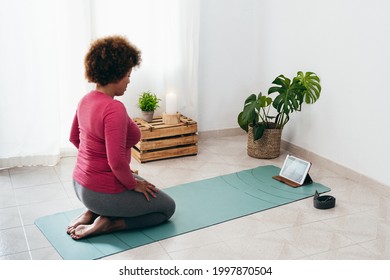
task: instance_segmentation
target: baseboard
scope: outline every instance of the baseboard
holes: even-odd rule
[[[77,149],[74,147],[70,147],[72,148],[62,148],[60,152],[61,156],[61,158],[66,157],[78,156],[77,155]]]
[[[244,135],[247,133],[240,128],[230,128],[228,129],[213,130],[207,131],[201,131],[198,133],[200,138],[204,138],[205,139],[209,138],[222,137],[228,137],[233,136]]]
[[[15,167],[30,166],[53,166],[57,164],[60,160],[60,155],[58,154],[54,154],[56,155],[39,155],[23,156],[7,158],[1,158],[0,161],[0,169],[7,169]]]
[[[321,166],[331,171],[344,174],[346,178],[351,178],[355,181],[369,185],[371,187],[376,187],[379,189],[383,190],[383,188],[390,188],[390,186],[382,183],[368,176],[362,174],[347,167],[325,158],[315,153],[293,144],[282,139],[281,145],[281,149],[286,151],[297,156],[305,159],[311,162],[316,165]]]

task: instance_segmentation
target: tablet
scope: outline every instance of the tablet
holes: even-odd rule
[[[303,185],[304,182],[309,170],[311,166],[311,163],[305,160],[296,157],[291,155],[287,155],[283,165],[279,174],[282,177],[298,184],[299,185]]]

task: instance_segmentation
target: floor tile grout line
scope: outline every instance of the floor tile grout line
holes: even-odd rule
[[[30,260],[32,260],[32,257],[31,250],[29,242],[26,231],[25,226],[22,219],[21,213],[18,205],[18,211],[20,220],[22,224],[22,228],[25,239],[27,245],[27,249],[29,254]]]
[[[53,181],[41,183],[30,185],[19,186],[17,187],[12,186],[13,188],[13,189],[17,190],[30,188],[35,187],[44,186],[52,184],[56,184],[62,182],[59,180],[57,181]]]
[[[20,209],[19,201],[18,201],[15,193],[15,189],[13,183],[11,174],[9,173],[11,183],[12,191],[16,204],[17,202],[17,206],[18,214],[19,218],[23,232],[24,237],[25,239],[30,260],[32,260],[32,256],[30,248],[30,245],[28,240],[27,235],[23,221]]]
[[[31,254],[30,247],[27,236],[25,228],[23,222],[19,205],[18,201],[16,197],[14,185],[11,174],[8,169],[8,172],[9,180],[11,184],[12,194],[15,201],[17,205],[16,205],[18,212],[19,220],[21,224],[21,229],[22,227],[24,237],[26,242],[28,254],[29,254],[30,260],[32,260],[32,256]]]

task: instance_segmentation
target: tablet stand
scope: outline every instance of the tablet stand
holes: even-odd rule
[[[304,184],[299,184],[283,177],[278,175],[277,176],[273,176],[272,178],[284,183],[292,187],[301,187],[299,186],[310,184],[314,182],[308,173],[307,174],[303,183]]]

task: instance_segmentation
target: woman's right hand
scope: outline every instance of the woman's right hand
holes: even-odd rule
[[[156,193],[158,192],[158,189],[152,184],[144,180],[136,179],[136,185],[134,189],[134,191],[136,191],[144,194],[147,200],[150,201],[150,196],[155,197],[156,197]]]

